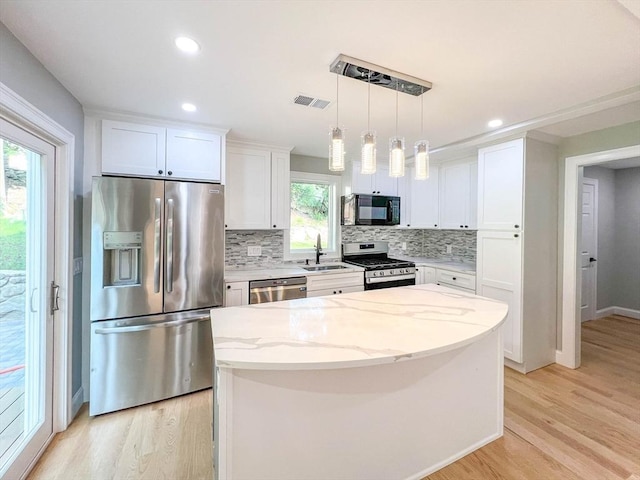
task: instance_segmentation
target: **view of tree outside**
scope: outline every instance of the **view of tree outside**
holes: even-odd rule
[[[330,201],[329,197],[331,186],[314,183],[291,182],[291,214],[290,237],[290,250],[311,249],[315,248],[318,232],[322,239],[322,246],[326,248],[329,235],[329,213]]]
[[[0,270],[25,270],[26,240],[26,221],[25,217],[26,205],[26,170],[27,152],[21,147],[5,140],[0,140],[2,144],[2,159],[0,163]]]

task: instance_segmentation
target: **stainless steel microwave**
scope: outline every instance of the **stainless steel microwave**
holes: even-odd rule
[[[398,225],[400,222],[400,197],[391,196],[360,194],[351,194],[341,197],[341,225]]]

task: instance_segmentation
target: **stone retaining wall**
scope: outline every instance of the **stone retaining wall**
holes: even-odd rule
[[[11,271],[4,270],[0,272],[0,319],[2,322],[10,320],[18,320],[24,318],[25,304],[26,271]]]

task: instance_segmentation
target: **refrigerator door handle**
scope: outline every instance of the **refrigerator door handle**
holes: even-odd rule
[[[160,243],[161,223],[161,198],[155,198],[154,230],[154,293],[159,293],[160,289],[160,263],[161,247]]]
[[[166,290],[170,293],[173,289],[173,253],[174,207],[174,199],[167,199],[167,229],[166,236],[167,234],[166,251]]]
[[[99,328],[95,330],[95,334],[112,334],[136,332],[149,330],[157,328],[172,328],[193,323],[210,320],[210,316],[204,316],[185,320],[180,320],[169,322],[152,323],[145,325]]]

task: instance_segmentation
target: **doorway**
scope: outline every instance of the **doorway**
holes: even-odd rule
[[[581,342],[581,300],[582,278],[581,265],[578,259],[579,233],[581,229],[580,201],[581,185],[581,167],[619,160],[640,157],[640,144],[632,146],[566,158],[564,170],[564,224],[562,246],[562,294],[561,329],[562,335],[560,343],[561,349],[556,352],[556,362],[570,368],[578,368],[580,364],[581,352],[580,348]]]
[[[55,147],[4,119],[0,119],[0,145],[3,151],[0,166],[0,294],[2,309],[0,319],[0,331],[3,341],[0,345],[0,477],[19,478],[48,440],[53,432],[53,314],[58,299],[50,294],[55,276],[54,254],[55,222]]]

